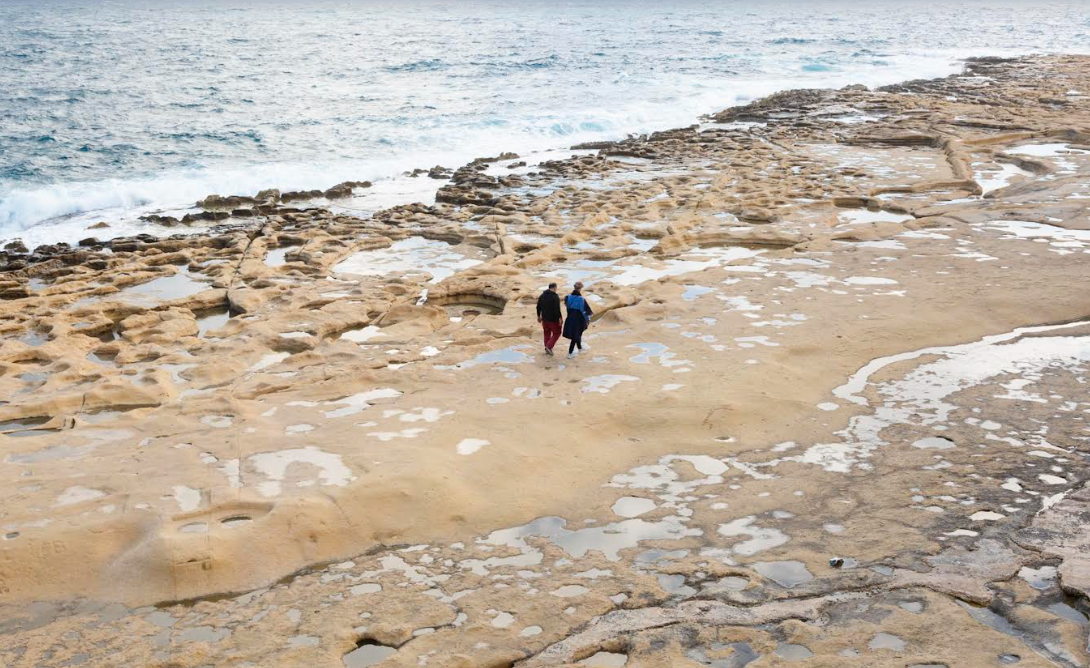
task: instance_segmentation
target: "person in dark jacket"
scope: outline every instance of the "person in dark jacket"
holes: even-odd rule
[[[552,356],[554,346],[560,337],[563,320],[560,304],[560,299],[557,293],[557,283],[549,283],[548,288],[539,297],[537,304],[537,321],[542,325],[544,336],[544,343],[546,354]]]
[[[582,351],[582,335],[588,326],[593,313],[586,299],[581,294],[582,283],[577,281],[572,292],[565,299],[565,304],[567,308],[567,319],[563,328],[563,336],[571,340],[568,355],[569,359],[575,356],[576,349]]]

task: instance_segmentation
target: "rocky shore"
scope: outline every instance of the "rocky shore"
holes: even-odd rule
[[[1086,666],[1089,602],[1090,303],[1084,286],[1090,252],[1090,58],[1076,56],[970,60],[961,75],[888,87],[787,91],[681,129],[573,149],[557,159],[508,154],[417,174],[440,185],[435,201],[359,215],[351,207],[371,184],[350,181],[321,192],[210,196],[184,225],[215,223],[206,234],[81,241],[33,250],[11,243],[0,258],[0,666],[717,666]],[[551,279],[565,289],[581,279],[596,313],[584,353],[572,359],[544,356],[533,303]]]

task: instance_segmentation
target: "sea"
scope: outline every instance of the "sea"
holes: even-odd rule
[[[185,212],[207,194],[253,194],[262,189],[324,189],[345,180],[371,180],[376,184],[361,200],[366,211],[409,201],[431,201],[440,181],[404,175],[414,168],[457,167],[476,157],[512,151],[525,155],[696,123],[700,116],[789,88],[885,84],[957,73],[968,56],[1090,51],[1090,1],[925,0],[576,0],[0,0],[0,241],[22,238],[27,246],[138,233],[173,234],[180,230],[139,221],[141,214]],[[98,221],[111,226],[87,232]]]

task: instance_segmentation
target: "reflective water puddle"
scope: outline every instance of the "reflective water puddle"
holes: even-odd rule
[[[426,274],[430,276],[429,283],[437,283],[461,270],[481,264],[483,260],[470,257],[449,243],[431,240],[420,237],[411,237],[395,242],[387,248],[363,251],[353,254],[332,268],[332,272],[365,276],[385,276],[398,273],[411,274]]]
[[[145,283],[125,288],[107,299],[119,301],[136,306],[151,307],[161,302],[192,296],[212,287],[209,283],[194,278],[189,272],[182,271],[170,276],[156,278]]]

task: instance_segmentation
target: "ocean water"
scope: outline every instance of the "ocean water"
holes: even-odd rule
[[[1090,4],[1084,0],[1024,1],[707,0],[589,0],[558,2],[531,0],[150,0],[0,0],[0,240],[21,237],[30,245],[82,238],[94,221],[112,223],[99,237],[143,231],[170,232],[135,220],[140,214],[183,210],[205,194],[252,194],[263,188],[324,189],[344,180],[376,180],[376,188],[364,198],[372,208],[409,200],[429,201],[437,181],[399,177],[406,170],[439,164],[455,168],[473,158],[510,150],[523,153],[691,124],[701,115],[787,88],[887,83],[955,73],[965,56],[1090,51]]]

